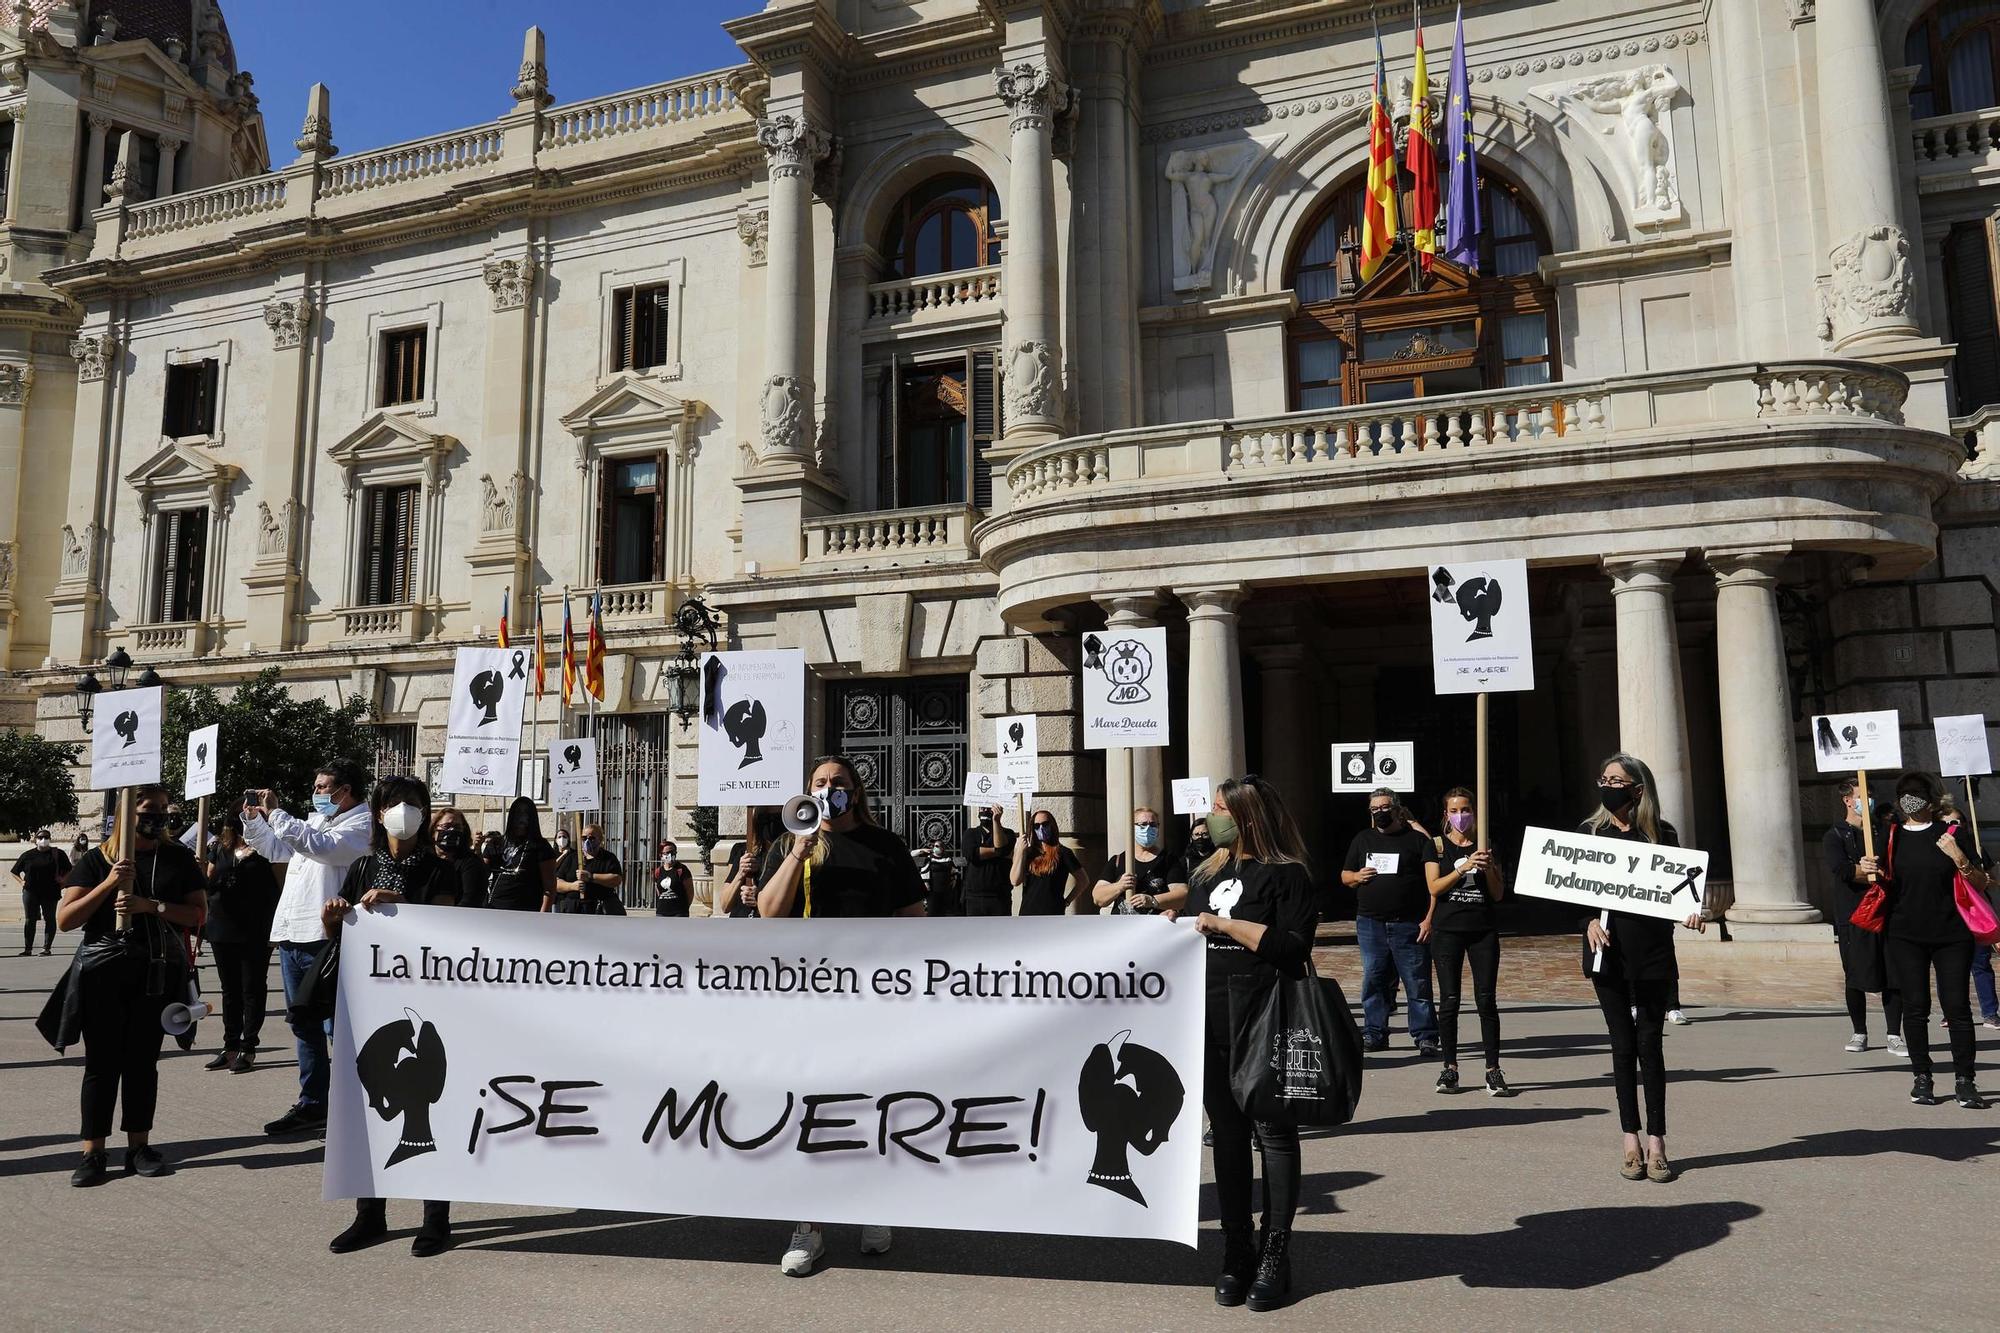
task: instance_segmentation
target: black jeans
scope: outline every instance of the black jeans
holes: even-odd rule
[[[1209,998],[1208,1039],[1204,1057],[1203,1104],[1209,1119],[1221,1227],[1226,1231],[1248,1231],[1252,1224],[1251,1146],[1253,1133],[1261,1153],[1264,1183],[1263,1225],[1266,1231],[1290,1232],[1297,1208],[1301,1181],[1300,1147],[1296,1126],[1251,1120],[1239,1106],[1230,1087],[1231,1053],[1227,1037],[1226,998],[1212,993]]]
[[[1893,986],[1882,990],[1882,1004],[1887,1035],[1900,1035],[1902,1031],[1903,1008],[1900,991]],[[1867,991],[1849,988],[1845,992],[1846,1004],[1854,1033],[1866,1034]]]
[[[1642,1081],[1645,1095],[1645,1133],[1663,1138],[1666,1134],[1666,1078],[1663,1061],[1663,1030],[1665,1015],[1678,990],[1675,981],[1629,981],[1622,976],[1603,975],[1592,978],[1610,1038],[1616,1096],[1622,1132],[1634,1134],[1640,1133],[1639,1088]]]
[[[267,1009],[269,963],[272,949],[269,943],[213,943],[211,947],[221,996],[224,1033],[224,1049],[255,1051]]]
[[[964,903],[964,915],[970,917],[1004,917],[1013,915],[1012,896],[996,896],[967,894]]]
[[[23,890],[21,897],[25,917],[24,932],[24,950],[33,948],[36,921],[39,917],[44,923],[44,938],[45,948],[51,948],[56,933],[55,916],[59,898],[55,896],[47,896]]]
[[[139,959],[122,959],[73,978],[82,988],[82,1035],[85,1048],[81,1100],[82,1138],[105,1139],[111,1131],[114,1107],[123,1088],[123,1131],[142,1134],[152,1129],[158,1093],[158,1063],[165,1034],[160,1020],[165,998],[146,994],[147,965]]]
[[[1473,980],[1473,998],[1479,1016],[1486,1068],[1499,1068],[1500,1025],[1497,1004],[1497,974],[1500,950],[1497,928],[1478,933],[1444,929],[1432,931],[1429,941],[1436,977],[1436,1007],[1441,1036],[1443,1063],[1453,1066],[1457,1061],[1458,1020],[1462,999],[1463,963],[1470,960]]]
[[[1972,1079],[1975,1073],[1976,1049],[1969,994],[1974,943],[1970,939],[1946,944],[1921,943],[1889,936],[1884,938],[1884,951],[1890,979],[1895,981],[1903,999],[1903,1029],[1913,1073],[1927,1076],[1933,1072],[1928,1021],[1930,1015],[1931,975],[1934,970],[1940,1008],[1947,1026],[1956,1079]]]

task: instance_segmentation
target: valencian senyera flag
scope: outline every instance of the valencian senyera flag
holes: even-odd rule
[[[563,595],[564,604],[561,651],[562,679],[562,704],[567,707],[573,704],[579,682],[572,624],[571,606],[569,593],[566,588]]]
[[[533,650],[535,679],[535,697],[538,702],[544,695],[546,688],[546,650],[544,632],[543,601],[538,592],[535,601]]]
[[[584,670],[584,687],[591,696],[601,703],[605,697],[605,644],[601,621],[601,590],[592,593]]]
[[[1410,116],[1404,159],[1411,178],[1412,245],[1423,271],[1428,274],[1433,268],[1438,247],[1435,227],[1439,209],[1436,139],[1434,130],[1421,13],[1421,0],[1415,6],[1415,53]]]
[[[509,647],[509,626],[510,594],[508,590],[503,590],[502,601],[497,641],[497,646],[503,648]]]
[[[1449,106],[1446,115],[1446,142],[1449,170],[1445,207],[1445,257],[1469,271],[1478,271],[1479,237],[1483,229],[1478,186],[1477,154],[1472,132],[1468,69],[1461,7],[1453,48],[1448,87]]]
[[[1398,231],[1397,208],[1398,177],[1393,124],[1387,99],[1386,62],[1378,27],[1375,34],[1377,56],[1371,105],[1369,161],[1363,213],[1360,276],[1364,282],[1372,279],[1390,253]]]

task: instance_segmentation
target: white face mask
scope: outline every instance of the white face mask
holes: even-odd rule
[[[389,836],[402,840],[414,837],[423,825],[424,817],[422,809],[405,802],[389,808],[382,813],[381,822]]]

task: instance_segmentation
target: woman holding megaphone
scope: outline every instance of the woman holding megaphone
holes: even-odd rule
[[[202,882],[192,853],[166,835],[168,795],[160,786],[143,786],[129,793],[135,813],[130,831],[121,828],[74,865],[56,912],[59,930],[84,929],[83,942],[42,1016],[41,1031],[60,1050],[81,1037],[85,1050],[81,1100],[83,1157],[70,1183],[88,1187],[107,1180],[106,1146],[114,1106],[122,1086],[126,1173],[152,1177],[167,1174],[166,1162],[149,1143],[158,1094],[158,1063],[164,1038],[163,1011],[188,994],[188,954],[177,929],[196,925]],[[116,922],[122,913],[129,923],[122,931]]]
[[[811,807],[801,800],[785,807],[786,831],[775,839],[764,858],[756,906],[761,917],[924,917],[925,890],[908,848],[898,835],[875,824],[860,777],[849,759],[829,755],[814,762],[809,794],[820,818],[816,827],[811,824]],[[781,1272],[791,1276],[808,1276],[824,1254],[824,1238],[820,1224],[799,1222],[781,1262]],[[864,1254],[886,1253],[893,1241],[890,1227],[862,1226],[861,1249]]]

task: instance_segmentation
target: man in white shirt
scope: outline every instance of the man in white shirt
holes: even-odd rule
[[[320,917],[324,904],[338,896],[349,866],[372,851],[373,818],[364,798],[368,777],[357,765],[339,759],[316,771],[312,815],[303,821],[282,810],[271,790],[255,791],[243,810],[244,839],[272,863],[289,862],[272,926],[288,1008],[329,942]],[[300,1094],[296,1105],[264,1128],[269,1135],[323,1130],[326,1121],[331,1023],[290,1022],[297,1041]]]

